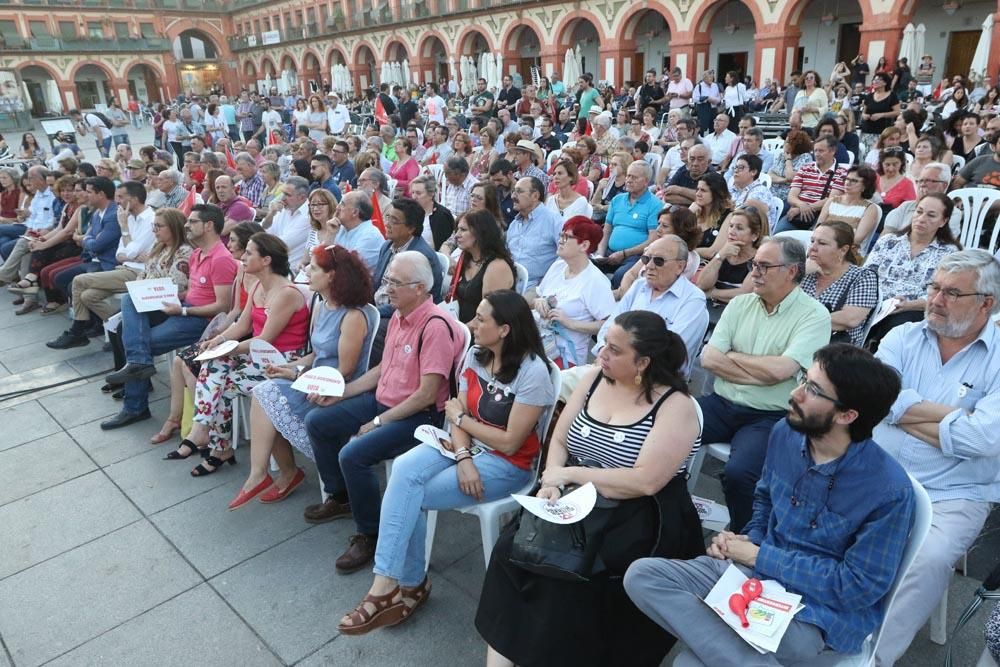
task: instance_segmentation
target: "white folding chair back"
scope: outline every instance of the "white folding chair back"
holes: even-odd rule
[[[910,480],[913,487],[916,504],[913,527],[911,529],[896,576],[885,598],[885,617],[890,612],[900,583],[910,568],[915,557],[925,540],[930,530],[933,512],[931,502],[927,493],[921,485],[911,475]],[[805,663],[798,663],[803,667],[868,667],[875,664],[874,658],[883,628],[880,626],[865,640],[860,653],[845,655],[826,651]]]
[[[965,158],[959,155],[953,155],[952,162],[952,174],[956,173],[962,169],[965,166],[966,162]]]
[[[553,164],[561,157],[562,153],[561,149],[553,149],[549,154],[546,159],[546,172],[548,173],[551,169]]]
[[[696,485],[706,453],[704,445],[700,445],[698,450],[694,455],[688,470],[689,477],[687,483],[688,492],[693,495]],[[699,438],[703,431],[704,421],[703,412],[697,400],[691,396],[696,412],[699,425]]]
[[[529,274],[527,268],[522,264],[515,262],[514,266],[516,274],[515,279],[515,290],[518,294],[525,295],[526,290],[529,279]]]
[[[762,173],[757,179],[769,189],[772,187],[772,177],[767,173]]]
[[[651,152],[644,155],[644,160],[651,166],[654,180],[662,165],[663,155]]]
[[[388,190],[390,199],[397,197],[398,195],[396,191],[398,180],[393,178],[387,178]]]
[[[775,234],[776,237],[788,237],[793,238],[799,241],[807,253],[810,243],[811,245],[811,230],[788,230]]]
[[[846,150],[849,158],[849,162],[848,160],[849,165],[853,165],[855,164],[856,156],[854,152],[850,150]]]
[[[982,246],[980,242],[986,217],[991,207],[1000,200],[1000,191],[988,188],[968,187],[948,192],[949,197],[962,203],[962,223],[959,241],[966,248],[978,248],[983,247],[991,253],[995,253],[997,249],[997,240],[1000,233],[1000,225],[994,225],[987,247]]]
[[[440,297],[443,299],[447,294],[451,282],[449,278],[450,260],[449,256],[440,252],[436,252],[442,272],[442,280]]]
[[[914,155],[910,152],[905,153],[906,167],[906,173],[908,173],[911,165],[912,165],[914,159]]]
[[[776,137],[763,140],[763,149],[772,152],[780,152],[784,150],[784,146],[785,140],[779,137]]]

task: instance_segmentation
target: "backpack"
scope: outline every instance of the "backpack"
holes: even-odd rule
[[[96,111],[91,111],[86,115],[92,115],[96,117],[104,124],[105,128],[110,130],[113,126],[113,122],[104,114],[100,112]]]

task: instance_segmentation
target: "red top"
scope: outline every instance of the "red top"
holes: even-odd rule
[[[310,315],[308,300],[304,298],[303,304],[291,317],[285,327],[271,343],[280,352],[296,351],[304,347],[309,325]],[[268,316],[267,308],[253,304],[251,312],[252,324],[252,335],[257,338],[262,332]],[[295,285],[287,285],[286,287],[300,291]]]
[[[215,285],[231,286],[234,280],[237,270],[237,263],[225,245],[220,241],[205,253],[199,247],[191,254],[189,287],[185,300],[187,305],[198,306],[216,303]]]
[[[7,191],[0,192],[0,217],[12,219],[16,217],[16,210],[18,207],[20,195],[20,191],[16,186]]]

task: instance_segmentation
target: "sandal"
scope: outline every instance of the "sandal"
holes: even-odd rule
[[[237,461],[234,453],[224,460],[217,457],[213,453],[205,457],[204,463],[197,465],[190,473],[192,477],[197,477],[206,476],[218,472],[225,463],[232,465],[236,465]],[[206,467],[206,465],[211,466],[211,468]]]
[[[180,419],[171,418],[167,418],[163,426],[160,431],[150,438],[150,444],[160,444],[173,438],[174,433],[180,429]]]
[[[430,578],[425,576],[424,580],[419,586],[411,588],[401,587],[402,601],[406,607],[403,613],[401,621],[405,620],[410,616],[426,601],[430,594],[431,590]]]
[[[199,447],[193,442],[187,439],[183,439],[177,449],[170,452],[164,457],[164,460],[181,460],[186,459],[196,453],[200,453],[203,458],[207,457],[210,451],[208,447]],[[180,453],[183,447],[189,448],[187,453]]]
[[[30,294],[38,293],[39,287],[37,279],[29,279],[25,278],[14,285],[9,286],[8,290],[13,293]]]
[[[350,635],[362,635],[381,627],[387,627],[398,624],[405,616],[406,604],[401,600],[393,602],[401,590],[397,587],[387,594],[379,596],[368,594],[363,599],[355,608],[340,621],[337,629],[341,634]],[[351,624],[345,624],[346,619]]]
[[[23,315],[32,312],[41,308],[41,306],[38,302],[31,300],[30,301],[22,299],[22,306],[15,311],[15,315]]]
[[[50,303],[45,306],[41,308],[40,313],[43,315],[49,315],[59,313],[64,311],[68,309],[68,303],[60,303],[54,304]]]

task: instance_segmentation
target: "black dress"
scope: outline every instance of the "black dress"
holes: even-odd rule
[[[866,97],[864,105],[864,112],[870,115],[876,113],[883,113],[890,112],[900,102],[894,92],[890,94],[880,102],[875,99],[874,94],[870,94]],[[863,134],[881,134],[882,131],[893,125],[895,119],[883,117],[877,120],[862,120],[861,126]]]
[[[639,611],[624,591],[622,579],[630,563],[647,556],[690,559],[706,553],[699,518],[686,489],[686,465],[656,496],[620,501],[600,555],[609,570],[587,582],[569,582],[530,573],[509,561],[517,518],[502,531],[488,565],[475,621],[478,632],[499,653],[521,667],[559,667],[658,666],[677,640]],[[566,438],[571,454],[574,450],[574,438],[586,452],[605,447],[609,458],[620,459],[629,442],[620,445],[605,434],[629,432],[628,440],[635,440],[635,430],[650,424],[666,393],[641,422],[625,427],[603,425],[587,415],[590,395]],[[600,374],[589,391],[600,381]]]

